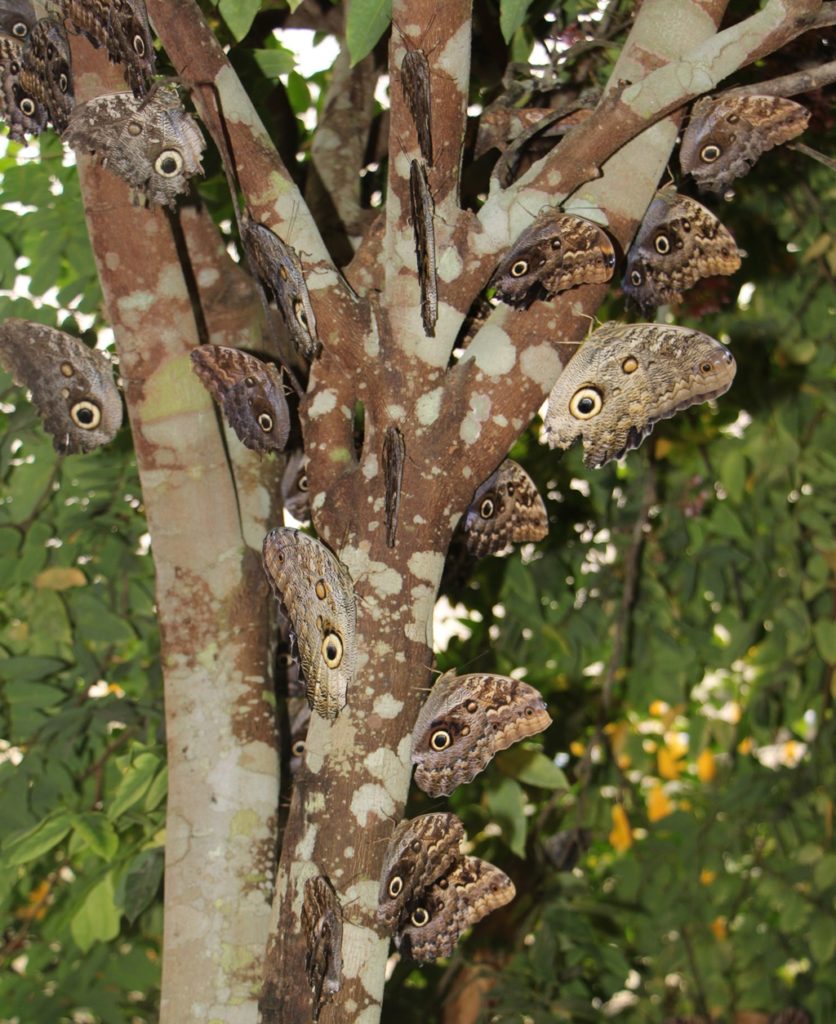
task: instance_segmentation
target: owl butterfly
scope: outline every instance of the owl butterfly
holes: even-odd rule
[[[682,294],[704,277],[733,274],[740,266],[742,251],[738,249],[731,234],[710,211],[700,204],[669,187],[659,191],[649,207],[629,253],[622,285],[625,294],[636,303],[646,316],[660,304],[681,302]]]
[[[305,880],[301,919],[302,929],[306,944],[306,972],[314,1003],[312,1018],[315,1023],[318,1019],[320,1010],[327,997],[339,991],[341,986],[343,918],[341,905],[331,882],[324,874]]]
[[[217,403],[221,405],[228,422],[244,445],[255,451],[284,451],[290,431],[290,416],[280,369],[238,349],[206,344],[191,351],[192,368]]]
[[[308,490],[308,478],[304,450],[298,449],[291,452],[288,456],[281,480],[281,490],[283,507],[297,522],[304,523],[310,521],[310,502]]]
[[[23,53],[19,76],[20,85],[26,93],[36,98],[46,108],[49,119],[59,134],[66,129],[74,104],[74,98],[70,49],[64,27],[54,18],[42,18],[31,29]]]
[[[114,439],[122,422],[122,403],[113,377],[111,365],[103,353],[88,347],[78,339],[58,330],[25,320],[9,319],[0,324],[0,361],[13,376],[15,382],[29,389],[47,431],[52,434],[54,447],[61,454],[87,452]]]
[[[47,109],[36,97],[25,90],[20,81],[24,46],[16,37],[1,36],[0,41],[0,116],[9,125],[9,139],[23,142],[26,135],[39,135],[46,125],[48,117]]]
[[[431,102],[430,71],[427,57],[423,50],[408,47],[401,63],[400,76],[401,86],[415,126],[421,154],[427,165],[432,166],[433,158],[431,123]]]
[[[511,544],[540,541],[548,534],[548,520],[545,505],[532,479],[520,465],[507,458],[499,467],[477,490],[464,518],[462,529],[468,553],[476,559],[501,552]]]
[[[395,944],[403,955],[422,962],[450,955],[461,933],[495,909],[508,903],[515,894],[513,883],[498,868],[476,857],[462,856],[459,848],[465,836],[461,822],[452,814],[428,814],[402,823],[396,828],[386,853],[379,897],[378,918],[394,935]]]
[[[264,538],[263,561],[270,584],[288,617],[297,643],[302,672],[306,682],[306,696],[311,707],[324,718],[335,718],[346,703],[348,688],[353,680],[356,660],[355,633],[356,613],[353,583],[347,568],[319,541],[291,528],[275,528]]]
[[[142,102],[127,93],[101,95],[76,107],[63,137],[72,148],[96,154],[101,163],[125,181],[145,200],[174,208],[177,196],[188,190],[188,178],[202,172],[201,157],[205,142],[195,120],[184,110],[175,87],[161,87]]]
[[[800,104],[782,97],[763,95],[732,95],[705,97],[696,102],[692,108],[689,124],[683,136],[680,149],[680,164],[683,174],[692,174],[700,189],[722,193],[736,178],[746,175],[763,153],[801,134],[809,122],[810,112]]]
[[[640,445],[658,420],[672,417],[676,412],[726,393],[732,382],[737,367],[730,350],[705,334],[689,328],[658,324],[623,324],[614,322],[603,325],[586,339],[564,369],[551,392],[545,422],[546,439],[550,447],[568,448],[580,437],[583,442],[585,466],[599,467]]]
[[[138,99],[147,92],[150,79],[155,74],[155,61],[151,31],[144,0],[58,0],[59,9],[70,30],[82,34],[97,48],[105,45],[110,62],[124,64],[125,79]]]
[[[423,328],[426,336],[433,337],[438,314],[436,255],[434,225],[434,205],[430,191],[424,164],[414,159],[410,165],[410,180],[409,185],[410,195],[411,217],[415,240],[415,246],[421,301],[421,311]]]
[[[616,260],[612,243],[604,230],[589,220],[557,209],[550,209],[539,215],[527,230],[522,233],[499,265],[492,280],[499,298],[512,306],[527,307],[537,298],[549,298],[565,290],[584,284],[607,282],[612,276]]]
[[[413,899],[440,877],[448,873],[461,857],[460,846],[465,838],[465,832],[461,822],[454,814],[439,812],[421,815],[413,819],[401,821],[392,834],[384,860],[379,891],[377,918],[383,926],[390,930],[396,927]]]
[[[289,766],[291,775],[295,776],[301,767],[306,749],[306,740],[311,714],[311,709],[305,701],[290,719],[290,757]]]
[[[298,254],[269,228],[246,218],[243,223],[241,242],[255,273],[268,295],[280,307],[296,350],[309,362],[316,358],[321,350],[321,344],[317,336],[316,320]]]
[[[449,671],[435,683],[416,721],[412,736],[412,761],[416,766],[415,783],[431,797],[448,796],[457,786],[469,782],[489,765],[496,753],[523,739],[545,730],[552,723],[543,698],[535,688],[521,681],[503,676],[487,674],[471,674],[459,676]]]
[[[22,40],[27,36],[37,21],[37,16],[33,5],[27,0],[0,0],[0,34],[13,37]]]
[[[382,457],[385,491],[384,502],[387,546],[391,548],[395,546],[405,454],[405,442],[401,432],[396,426],[388,426],[384,438]]]

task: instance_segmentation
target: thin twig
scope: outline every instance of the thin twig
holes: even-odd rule
[[[814,68],[802,70],[772,79],[728,90],[725,95],[743,96],[752,95],[790,96],[811,91],[836,81],[836,61],[831,61]]]

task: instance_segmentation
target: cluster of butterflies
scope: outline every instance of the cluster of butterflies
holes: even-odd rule
[[[0,116],[8,123],[10,138],[21,141],[28,135],[38,135],[50,124],[68,145],[78,150],[95,154],[102,163],[128,183],[140,199],[171,206],[188,185],[188,178],[202,172],[201,155],[206,143],[195,121],[183,108],[175,87],[151,85],[155,67],[153,39],[143,0],[54,0],[55,13],[39,18],[31,0],[0,0]],[[104,47],[111,61],[122,65],[130,91],[98,96],[81,105],[75,103],[68,31],[85,37],[96,48]]]

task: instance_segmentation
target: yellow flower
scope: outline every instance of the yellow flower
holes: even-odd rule
[[[649,792],[647,803],[648,819],[652,822],[658,821],[674,812],[675,808],[667,796],[661,784],[657,783]]]
[[[683,769],[683,764],[681,758],[677,756],[678,750],[675,752],[668,745],[659,749],[657,755],[658,772],[661,778],[672,780],[678,779]]]
[[[710,750],[706,748],[700,754],[697,760],[696,768],[699,780],[704,783],[709,783],[713,781],[716,775],[716,765],[714,755]]]
[[[669,709],[667,702],[660,700],[654,700],[649,707],[649,714],[655,717],[660,717],[666,713]]]
[[[753,741],[751,737],[744,737],[738,744],[738,752],[745,755],[750,753],[753,748]]]
[[[717,876],[715,871],[705,868],[701,870],[699,878],[700,884],[707,886],[711,885],[715,881]]]
[[[619,804],[614,804],[611,809],[612,829],[609,835],[609,840],[611,844],[617,852],[623,852],[630,848],[633,842],[632,831],[624,808]]]
[[[577,757],[583,756],[586,750],[586,745],[579,741],[572,741],[569,746],[570,753]]]
[[[727,919],[723,916],[717,916],[711,923],[709,927],[715,938],[718,942],[726,939],[728,934],[727,925]]]

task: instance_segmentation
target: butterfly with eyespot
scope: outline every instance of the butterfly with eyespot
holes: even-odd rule
[[[295,529],[279,527],[269,532],[263,541],[263,563],[271,586],[289,620],[292,632],[295,636],[309,704],[323,718],[335,718],[347,702],[347,694],[354,677],[356,662],[356,610],[353,582],[347,568],[319,541]]]
[[[289,768],[292,776],[296,775],[302,765],[306,747],[306,739],[312,711],[306,700],[301,702],[301,706],[290,716],[290,753]]]
[[[37,21],[37,15],[33,6],[29,0],[0,0],[0,34],[14,37],[23,41]]]
[[[478,488],[462,521],[461,528],[468,553],[476,559],[501,552],[513,544],[541,541],[548,533],[548,517],[544,503],[532,479],[519,463],[507,458]]]
[[[77,338],[41,324],[19,319],[9,319],[0,324],[0,362],[12,375],[16,383],[29,389],[47,431],[52,434],[54,448],[61,454],[87,452],[112,440],[121,426],[123,411],[121,399],[113,377],[111,364],[103,353],[90,348]]]
[[[700,279],[717,275],[730,275],[739,269],[744,252],[738,249],[732,235],[711,211],[688,197],[677,193],[671,185],[657,192],[646,213],[636,237],[628,253],[622,287],[626,296],[638,306],[644,315],[649,315],[658,305],[681,302],[683,293],[694,286]]]
[[[614,247],[608,235],[600,226],[582,217],[553,208],[545,211],[522,233],[496,269],[491,282],[495,286],[497,298],[511,305],[525,308],[538,298],[548,299],[565,290],[585,284],[607,282],[612,276],[616,261]]]
[[[679,156],[682,172],[693,176],[700,189],[722,193],[736,178],[746,175],[763,153],[796,137],[806,129],[811,114],[805,107],[784,97],[765,95],[735,95],[731,93],[712,98],[704,96],[693,105],[688,126],[683,135]]]
[[[95,154],[100,162],[134,189],[139,199],[174,208],[177,195],[187,192],[189,178],[202,172],[201,157],[205,142],[196,122],[182,107],[176,88],[165,85],[144,100],[138,100],[129,93],[101,95],[75,107],[63,138],[72,148]]]
[[[562,371],[549,397],[544,429],[548,445],[553,448],[568,448],[579,438],[583,440],[584,464],[591,468],[598,468],[639,446],[658,420],[672,417],[676,412],[720,396],[731,386],[736,370],[735,359],[726,347],[707,335],[689,328],[662,324],[625,324],[609,322],[588,336]]]
[[[84,35],[95,48],[105,46],[110,62],[123,64],[125,78],[135,97],[140,98],[148,91],[150,80],[155,72],[155,59],[152,34],[144,0],[57,0],[60,11],[69,29],[75,33]]]
[[[321,874],[306,880],[304,885],[301,924],[306,946],[306,974],[313,997],[312,1021],[317,1022],[322,1006],[329,996],[338,992],[341,987],[343,920],[342,908],[336,892],[329,879]]]
[[[75,103],[74,97],[70,49],[64,27],[55,18],[42,18],[31,28],[22,53],[19,76],[20,87],[45,107],[49,120],[60,135],[66,128]]]
[[[447,796],[458,786],[469,782],[489,765],[496,753],[546,729],[552,722],[541,694],[529,684],[505,676],[477,673],[458,676],[451,670],[437,680],[417,718],[412,735],[412,763],[416,765],[414,782],[431,797]]]
[[[271,451],[284,452],[290,429],[290,415],[280,369],[238,349],[208,344],[191,350],[192,368],[214,399],[222,408],[225,416],[241,442],[250,449],[260,452]]]
[[[322,346],[317,336],[317,324],[298,253],[267,226],[244,216],[242,220],[241,241],[250,265],[270,298],[276,303],[283,315],[292,340],[298,352],[310,363],[319,355]]]
[[[431,99],[429,62],[423,50],[407,46],[400,68],[400,83],[414,123],[422,157],[428,165],[432,166],[433,160],[431,121]]]
[[[23,142],[26,135],[39,135],[47,125],[48,112],[44,104],[22,87],[20,80],[25,44],[15,37],[3,36],[0,40],[0,117],[9,125],[9,138],[13,140]]]
[[[411,160],[410,167],[409,192],[410,196],[410,217],[413,228],[419,285],[422,323],[426,337],[434,337],[438,313],[438,293],[434,217],[434,204],[429,186],[425,165],[421,161]]]
[[[426,814],[400,823],[393,834],[385,856],[379,896],[378,919],[393,936],[395,944],[402,955],[423,962],[450,955],[463,931],[475,924],[493,910],[508,903],[516,895],[513,883],[499,868],[476,857],[462,856],[460,849],[465,834],[461,823],[453,814]]]
[[[310,498],[308,490],[308,481],[305,455],[303,449],[295,449],[288,454],[280,485],[282,497],[283,508],[299,523],[305,523],[310,521]]]

